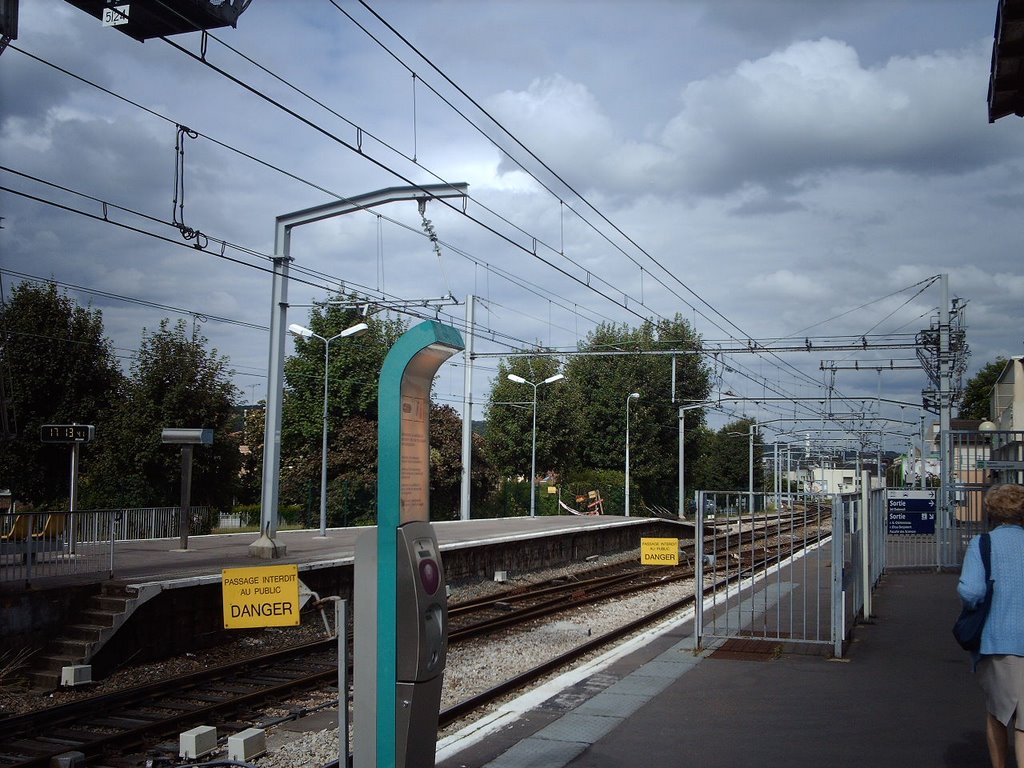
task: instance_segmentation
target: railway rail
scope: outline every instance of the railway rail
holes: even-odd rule
[[[47,767],[52,757],[70,751],[79,751],[87,756],[127,754],[144,751],[146,746],[176,733],[184,727],[199,722],[226,727],[236,718],[246,718],[249,711],[293,694],[319,687],[337,677],[336,640],[327,640],[308,644],[190,674],[184,677],[160,681],[0,720],[0,766],[15,768]]]
[[[261,709],[299,692],[337,684],[337,639],[330,638],[202,671],[0,720],[0,768],[46,768],[52,757],[74,749],[91,757],[104,754],[105,765],[118,765],[118,756],[145,753],[147,746],[172,737],[185,728],[198,723],[217,725],[219,731],[238,730],[260,721]],[[503,631],[580,606],[693,577],[693,543],[681,547],[683,566],[632,567],[614,566],[596,570],[580,580],[556,580],[450,606],[449,643],[456,644],[473,637]],[[578,659],[588,653],[693,604],[695,596],[691,595],[599,636],[442,711],[441,725],[450,724],[489,702]],[[743,577],[757,563],[783,556],[778,548],[758,547],[759,530],[717,532],[713,538],[740,540],[747,549],[742,562],[719,565],[729,575],[715,579],[704,591],[709,594],[727,581]],[[817,518],[799,513],[794,516],[794,525],[815,525]]]

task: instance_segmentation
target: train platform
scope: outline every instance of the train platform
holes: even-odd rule
[[[260,536],[255,532],[189,536],[187,549],[181,549],[179,538],[119,541],[114,545],[112,575],[106,569],[105,559],[101,569],[78,573],[57,572],[51,577],[43,566],[36,569],[41,575],[33,584],[38,587],[49,588],[115,579],[132,585],[161,584],[168,588],[220,581],[222,568],[249,567],[263,565],[298,564],[301,571],[349,565],[353,562],[356,538],[367,528],[328,528],[326,537],[320,536],[318,530],[279,530],[276,539],[286,547],[281,558],[259,559],[250,556],[250,547]],[[671,524],[692,528],[691,524],[647,518],[612,516],[540,516],[439,522],[433,523],[442,553],[554,537],[624,528],[643,528],[655,524]],[[0,591],[23,591],[22,571],[8,568],[14,575],[8,580],[0,579]]]
[[[28,673],[37,689],[57,687],[64,666],[90,664],[94,679],[101,680],[129,658],[147,660],[199,650],[227,640],[235,631],[224,627],[222,579],[223,569],[297,564],[302,591],[314,595],[352,597],[354,588],[354,548],[365,528],[328,529],[326,538],[318,530],[278,531],[277,541],[286,548],[277,559],[251,557],[250,547],[258,538],[257,532],[190,537],[184,551],[177,538],[114,542],[113,549],[91,570],[69,573],[59,569],[80,563],[78,556],[41,559],[32,565],[32,581],[27,580],[27,563],[0,563],[0,602],[5,618],[0,624],[0,651],[30,649],[34,662]],[[643,536],[689,536],[692,525],[673,520],[608,516],[542,516],[434,523],[449,583],[455,585],[494,578],[497,572],[510,579],[543,568],[584,561],[637,548]]]
[[[693,655],[693,620],[677,619],[504,706],[482,722],[438,742],[438,768],[618,768],[625,766],[689,768],[794,768],[935,767],[984,768],[989,765],[984,732],[984,703],[965,653],[955,644],[950,629],[959,609],[955,573],[897,572],[884,575],[874,597],[873,618],[856,626],[843,660],[792,653],[731,653],[711,643],[700,655]]]

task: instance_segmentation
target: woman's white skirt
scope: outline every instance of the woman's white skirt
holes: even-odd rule
[[[988,712],[1006,726],[1018,709],[1019,704],[1024,698],[1024,657],[1011,655],[985,655],[979,660],[976,670],[979,682],[986,695]],[[1024,712],[1016,718],[1015,729],[1024,731]]]

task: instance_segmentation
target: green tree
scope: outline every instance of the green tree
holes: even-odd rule
[[[306,327],[321,337],[329,339],[360,322],[366,322],[369,330],[361,336],[335,339],[330,343],[328,359],[328,523],[335,526],[356,519],[372,522],[376,513],[376,464],[378,388],[379,373],[388,352],[409,325],[400,319],[376,317],[365,318],[352,306],[355,297],[339,295],[313,307]],[[323,419],[325,343],[320,338],[300,338],[295,339],[295,353],[285,361],[285,392],[282,416],[282,468],[281,494],[281,502],[307,505],[313,488],[314,508],[319,508]],[[258,450],[262,456],[262,438]]]
[[[958,418],[965,419],[978,419],[985,420],[991,418],[990,403],[992,390],[996,383],[1007,362],[1004,357],[998,357],[993,361],[984,366],[972,377],[966,383],[962,402],[958,414]]]
[[[363,416],[353,416],[343,422],[330,445],[328,471],[329,480],[328,493],[328,519],[331,525],[373,524],[376,520],[377,508],[377,495],[378,423],[375,413],[373,419]],[[317,482],[319,482],[319,464],[317,464]]]
[[[89,494],[93,506],[140,506],[177,504],[180,500],[180,451],[177,446],[161,444],[162,428],[211,428],[214,432],[214,444],[209,447],[195,447],[192,486],[192,503],[229,508],[234,498],[240,471],[239,435],[230,433],[234,406],[241,395],[232,383],[227,358],[207,348],[208,340],[193,328],[190,335],[184,319],[172,326],[164,319],[156,332],[145,333],[133,361],[123,401],[113,408],[108,420],[112,440],[104,444],[98,459],[98,472]]]
[[[375,420],[377,415],[378,377],[385,357],[397,339],[407,330],[408,324],[399,319],[373,317],[363,318],[358,311],[337,304],[346,297],[336,297],[313,308],[306,326],[322,338],[329,339],[360,322],[367,322],[368,330],[358,337],[334,338],[329,347],[328,418],[329,432],[339,428],[347,417],[358,415]],[[312,445],[319,456],[323,419],[325,342],[318,338],[295,337],[295,354],[285,361],[285,400],[282,429],[282,451],[286,454]]]
[[[749,486],[749,442],[752,419],[742,418],[727,424],[717,431],[703,430],[698,435],[700,451],[695,470],[695,480],[700,490],[721,491],[747,491]],[[754,492],[762,492],[764,485],[764,477],[760,469],[763,450],[763,438],[757,430],[754,435]]]
[[[452,406],[431,404],[430,424],[430,496],[431,518],[437,520],[459,520],[462,476],[462,419]],[[487,504],[490,494],[496,486],[497,476],[490,466],[482,451],[482,439],[475,433],[472,437],[471,475],[471,498],[474,507],[482,507]]]
[[[103,414],[118,396],[123,380],[110,341],[104,336],[101,311],[82,307],[53,283],[37,286],[24,282],[14,287],[8,302],[0,307],[0,358],[11,374],[11,402],[7,405],[15,420],[17,431],[12,439],[0,442],[0,487],[11,490],[13,499],[38,505],[64,505],[69,497],[69,446],[40,443],[40,425],[48,423],[76,423],[96,425],[97,442],[80,450],[80,476],[85,483],[94,463],[92,458],[107,438]]]
[[[563,473],[577,466],[582,428],[577,390],[566,379],[546,384],[540,383],[559,373],[560,364],[556,356],[529,356],[519,356],[500,362],[485,410],[487,423],[486,454],[496,471],[503,477],[529,476],[532,462],[534,388],[529,384],[510,381],[508,377],[511,373],[537,385],[536,440],[536,472],[542,476],[550,472]]]
[[[259,504],[261,500],[262,485],[263,441],[265,418],[265,401],[255,406],[243,406],[243,423],[240,439],[240,447],[242,454],[242,464],[239,477],[238,490],[238,502],[244,504]]]
[[[330,344],[327,358],[329,373],[327,397],[328,455],[327,519],[330,526],[372,523],[376,520],[378,383],[381,367],[392,346],[409,327],[402,319],[371,316],[365,319],[354,307],[356,297],[339,295],[313,308],[306,326],[321,338],[295,338],[295,353],[285,361],[285,395],[282,419],[282,467],[280,493],[282,502],[319,509],[324,396],[325,340],[360,322],[367,322],[368,331],[357,338],[335,338]],[[430,441],[431,513],[435,519],[450,519],[457,515],[461,482],[461,422],[454,409],[432,405]],[[493,483],[486,460],[480,455],[479,438],[474,441],[473,478],[475,498],[484,499]],[[262,436],[254,438],[250,462],[262,456]]]
[[[619,353],[614,355],[593,354],[573,357],[566,367],[566,374],[576,391],[585,430],[580,436],[581,465],[589,469],[624,469],[626,398],[634,391],[641,396],[630,404],[630,441],[631,505],[641,508],[644,503],[675,508],[678,492],[678,409],[681,404],[699,402],[707,398],[711,389],[711,374],[701,354],[701,340],[686,320],[678,315],[669,320],[647,321],[636,328],[606,324],[599,326],[580,346],[581,351],[599,353],[603,351]],[[700,408],[685,412],[688,456],[696,445],[693,434],[704,418]],[[673,350],[680,352],[675,357],[675,402],[672,397]],[[643,354],[662,351],[667,354]]]

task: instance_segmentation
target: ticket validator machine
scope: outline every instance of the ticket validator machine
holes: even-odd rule
[[[432,768],[434,764],[442,682],[447,650],[447,601],[444,574],[436,538],[429,520],[429,394],[435,372],[446,359],[464,348],[457,329],[429,320],[412,328],[400,337],[385,358],[379,382],[378,471],[378,526],[359,535],[355,553],[354,722],[354,768]]]

